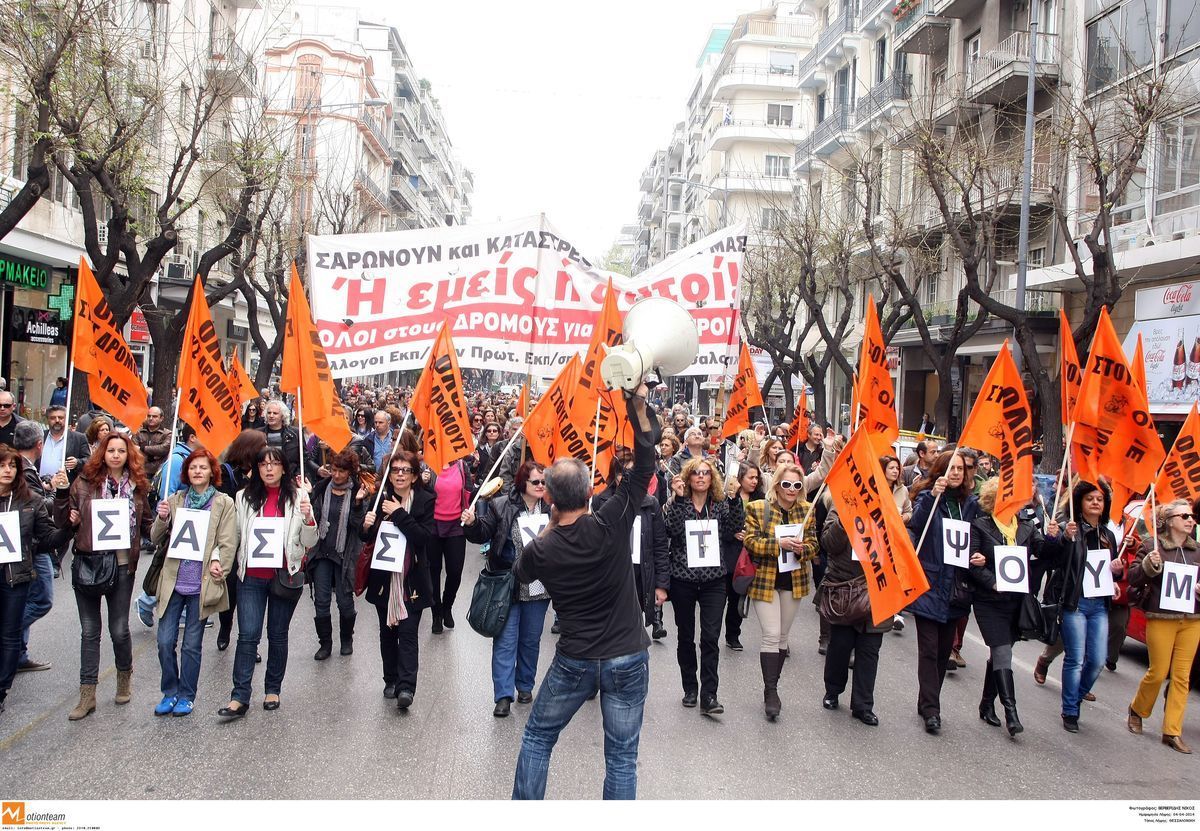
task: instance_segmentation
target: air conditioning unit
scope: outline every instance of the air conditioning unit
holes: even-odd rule
[[[188,279],[187,274],[187,264],[180,262],[168,262],[166,274],[167,279],[175,281],[185,281]]]
[[[109,230],[106,224],[100,224],[97,229],[97,233],[98,243],[101,248],[106,248],[108,244]]]

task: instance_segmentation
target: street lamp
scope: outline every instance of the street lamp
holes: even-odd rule
[[[721,193],[721,210],[719,222],[722,228],[726,226],[727,212],[727,201],[729,193],[728,188],[720,188],[693,182],[678,176],[668,178],[668,183],[676,183],[691,187],[701,189],[713,193]]]

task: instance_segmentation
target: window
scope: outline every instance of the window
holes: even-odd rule
[[[1146,216],[1145,203],[1145,195],[1147,184],[1147,175],[1146,162],[1148,154],[1143,153],[1142,162],[1135,171],[1123,194],[1114,194],[1110,197],[1117,206],[1112,211],[1114,225],[1144,220]]]
[[[1027,268],[1032,269],[1036,269],[1044,267],[1045,263],[1045,247],[1037,247],[1029,250],[1027,258]]]
[[[938,290],[938,276],[935,272],[931,272],[925,275],[923,282],[924,296],[922,302],[929,307],[936,303]],[[931,311],[926,311],[927,319]]]
[[[13,130],[14,142],[11,169],[11,176],[17,180],[25,181],[27,173],[27,161],[30,151],[29,128],[29,120],[23,105],[18,104],[15,108],[15,114]]]
[[[1157,3],[1144,0],[1130,0],[1087,26],[1087,91],[1091,93],[1148,64],[1154,59]]]
[[[974,72],[981,53],[981,41],[979,33],[977,32],[964,40],[964,55],[963,66],[968,78],[970,78]]]
[[[767,124],[774,126],[784,126],[788,127],[792,126],[793,112],[793,105],[771,104],[767,104]]]
[[[786,156],[772,155],[765,156],[764,176],[775,178],[790,178],[790,157]]]
[[[1167,213],[1195,207],[1200,203],[1200,148],[1196,147],[1200,139],[1200,111],[1195,111],[1160,126],[1160,137],[1156,162],[1156,213]]]
[[[1168,54],[1173,54],[1196,44],[1200,41],[1200,11],[1193,0],[1168,0],[1166,29],[1168,40],[1166,50]]]
[[[825,92],[820,92],[816,98],[816,123],[820,123],[824,121],[826,114],[826,104],[827,100]]]
[[[783,51],[770,50],[768,59],[771,74],[776,74],[795,75],[797,64],[797,57],[795,53]]]
[[[870,178],[868,182],[869,196],[867,208],[869,217],[874,218],[881,214],[883,205],[882,200],[883,195],[884,179],[883,149],[878,147],[873,150],[870,165]]]
[[[810,203],[813,216],[817,217],[821,216],[823,204],[822,199],[823,188],[819,181],[811,186],[810,191]]]
[[[874,73],[873,84],[879,84],[887,79],[888,65],[888,52],[887,35],[881,37],[875,42],[874,53]]]
[[[307,109],[319,107],[321,103],[322,61],[319,56],[309,55],[299,57],[295,97],[293,104],[293,109]]]
[[[774,230],[781,227],[784,213],[781,209],[768,207],[762,208],[761,223],[763,230]]]
[[[842,170],[842,196],[844,212],[846,217],[852,219],[858,216],[858,200],[856,172],[852,166]]]

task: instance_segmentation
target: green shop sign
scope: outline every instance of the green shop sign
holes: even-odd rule
[[[0,254],[0,283],[10,286],[26,289],[47,291],[49,282],[49,269],[44,266],[16,259],[4,254]]]

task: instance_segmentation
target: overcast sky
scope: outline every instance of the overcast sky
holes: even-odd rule
[[[429,79],[446,115],[448,131],[459,157],[474,172],[473,222],[489,222],[545,212],[555,226],[591,256],[603,256],[622,226],[636,219],[639,175],[656,149],[665,147],[675,123],[682,119],[697,60],[713,25],[732,23],[738,14],[767,4],[756,0],[611,0],[605,3],[553,2],[538,0],[398,3],[394,0],[360,0],[365,17],[397,27],[420,76]]]

